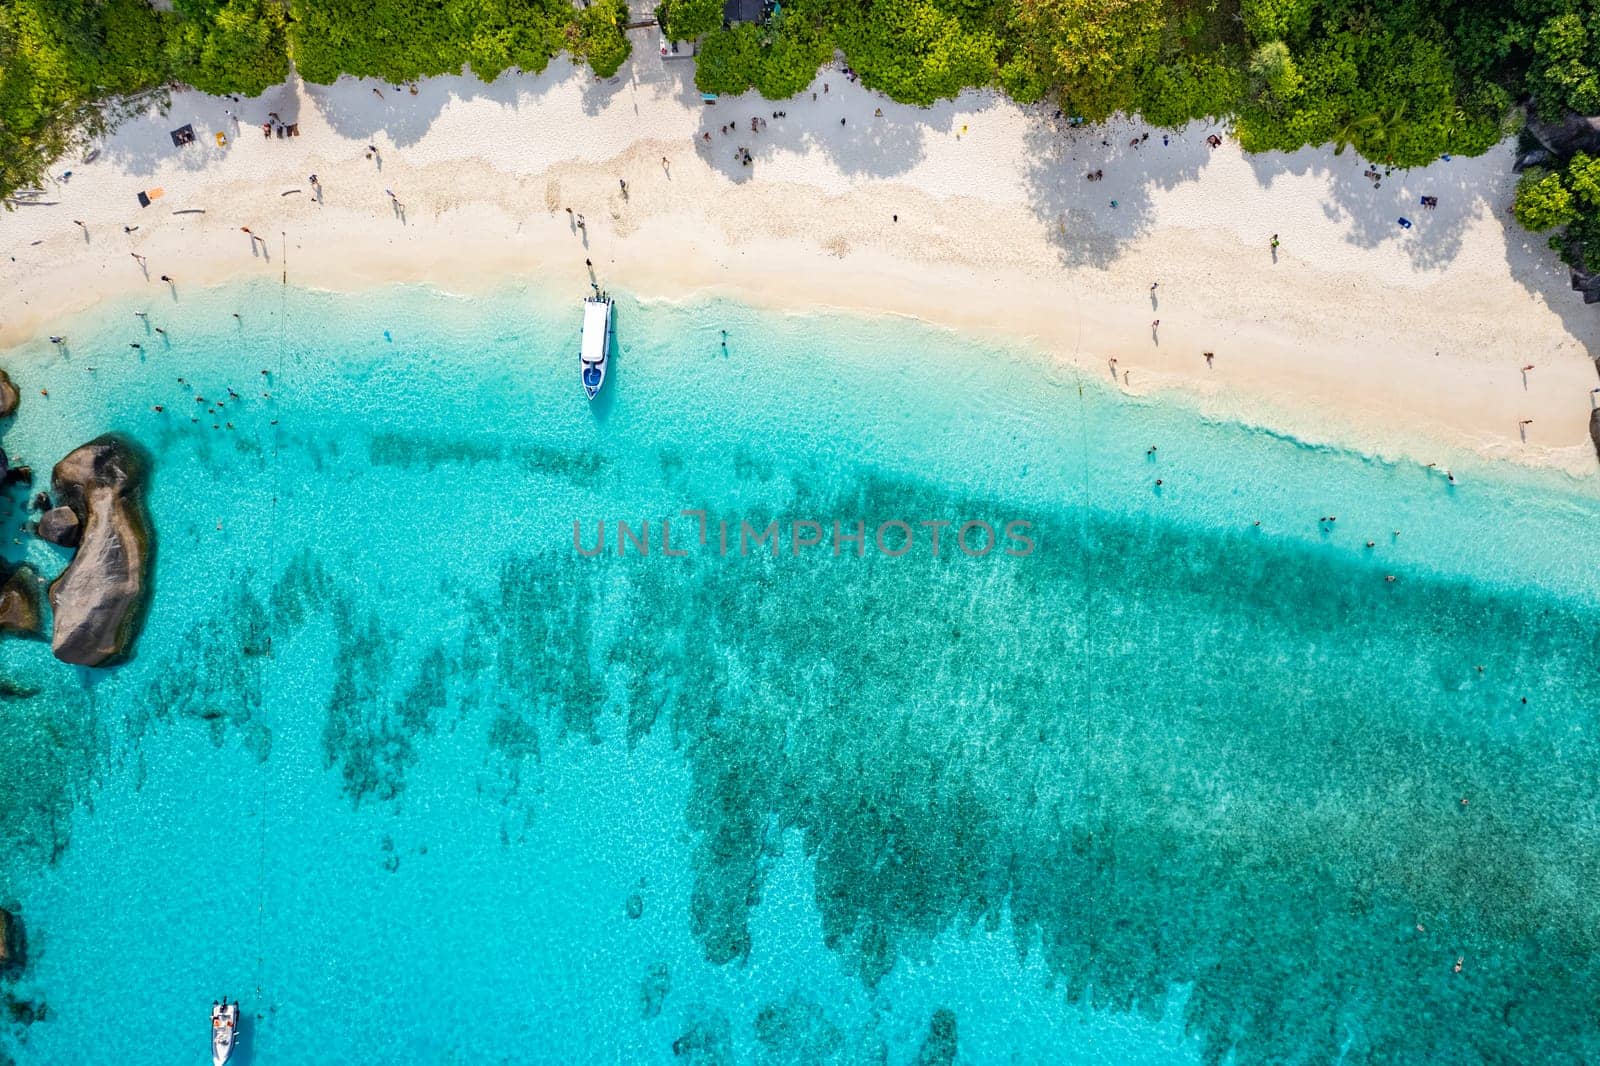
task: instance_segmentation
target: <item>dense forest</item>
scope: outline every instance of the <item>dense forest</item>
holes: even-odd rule
[[[661,0],[657,14],[673,39],[701,39],[695,79],[704,91],[787,97],[809,86],[821,66],[841,54],[866,86],[904,103],[927,104],[970,87],[997,86],[1022,103],[1045,102],[1091,123],[1125,111],[1165,127],[1203,116],[1229,117],[1239,142],[1252,152],[1329,143],[1386,166],[1415,167],[1447,153],[1478,154],[1515,129],[1524,103],[1547,118],[1600,112],[1600,0],[785,0],[766,22],[724,26],[722,0]],[[286,77],[291,60],[307,80],[326,84],[345,72],[399,82],[468,68],[486,81],[508,70],[538,71],[564,50],[607,77],[629,56],[626,0],[410,0],[172,0],[167,11],[140,0],[6,0],[0,7],[0,194],[38,180],[49,161],[161,87],[180,82],[209,92],[253,95]],[[1590,245],[1600,267],[1600,161],[1581,153],[1524,174],[1515,214],[1530,229],[1555,232],[1552,245],[1570,255],[1574,240]]]

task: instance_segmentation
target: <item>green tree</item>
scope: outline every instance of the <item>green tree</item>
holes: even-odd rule
[[[1277,100],[1293,98],[1300,88],[1301,78],[1288,46],[1283,40],[1271,40],[1259,46],[1252,54],[1249,66],[1249,73],[1257,94],[1263,98]]]
[[[877,0],[869,6],[846,9],[834,31],[835,37],[859,75],[864,86],[881,90],[896,101],[924,105],[957,95],[962,89],[991,83],[997,69],[996,40],[991,31],[966,27],[959,18],[931,0]]]
[[[804,90],[813,82],[821,65],[832,56],[832,44],[822,28],[805,18],[781,15],[765,26],[744,23],[702,37],[696,68],[696,85],[702,92],[733,95],[755,87],[767,99],[786,99]]]
[[[1591,44],[1591,35],[1582,18],[1574,12],[1551,17],[1538,30],[1534,43],[1534,56],[1528,78],[1529,87],[1541,111],[1556,117],[1567,110],[1589,115],[1600,109],[1600,81]]]
[[[1539,170],[1529,170],[1519,179],[1513,209],[1515,216],[1523,227],[1536,232],[1542,232],[1572,222],[1578,215],[1572,196],[1558,173]]]
[[[723,0],[671,0],[658,6],[657,13],[665,35],[670,40],[680,41],[691,40],[719,29],[723,26]]]
[[[174,0],[173,10],[176,16],[167,35],[167,54],[174,77],[202,91],[217,94],[236,92],[254,96],[288,77],[287,10],[278,0]]]
[[[1318,5],[1314,0],[1242,0],[1240,7],[1241,20],[1250,39],[1263,43],[1278,40],[1302,40],[1308,32]]]
[[[599,77],[609,77],[615,74],[631,53],[631,43],[626,35],[628,12],[626,0],[597,0],[590,6],[579,11],[574,22],[574,31],[569,38],[573,54],[586,60]]]
[[[1032,0],[1011,6],[1006,22],[1009,51],[1006,66],[1008,87],[1027,96],[1048,86],[1071,114],[1099,121],[1118,111],[1138,110],[1141,82],[1161,58],[1167,15],[1160,0]]]
[[[1600,209],[1600,159],[1581,152],[1574,155],[1566,167],[1564,184],[1570,191],[1579,204],[1592,211]]]

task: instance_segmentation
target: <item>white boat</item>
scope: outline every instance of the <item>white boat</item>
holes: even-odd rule
[[[229,1003],[225,997],[220,1003],[214,1001],[212,1011],[212,1054],[213,1066],[224,1066],[232,1056],[237,1038],[239,1011],[237,1003]]]
[[[612,299],[597,290],[595,295],[585,299],[583,331],[580,354],[580,367],[582,384],[589,398],[594,399],[604,382],[608,362],[611,339]]]

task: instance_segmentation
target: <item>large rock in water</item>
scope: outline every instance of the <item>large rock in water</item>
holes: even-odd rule
[[[40,517],[37,527],[37,533],[43,539],[58,546],[75,547],[79,543],[82,527],[76,512],[71,507],[61,506],[48,510]]]
[[[1600,456],[1600,408],[1596,408],[1591,411],[1589,427],[1591,438],[1596,450],[1598,456]]]
[[[83,525],[78,551],[64,572],[50,585],[49,598],[54,617],[52,649],[58,660],[84,666],[101,666],[127,653],[146,605],[150,536],[142,499],[144,465],[128,443],[107,434],[75,450],[57,464],[52,472],[52,489],[57,502],[74,510]]]
[[[20,392],[4,370],[0,370],[0,418],[8,417],[14,414],[20,402]]]
[[[0,588],[0,632],[36,635],[40,633],[39,599],[36,575],[32,569],[25,565],[17,568]]]

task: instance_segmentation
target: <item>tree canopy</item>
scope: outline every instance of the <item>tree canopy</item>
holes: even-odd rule
[[[537,71],[565,49],[606,77],[614,73],[629,55],[626,0],[597,0],[579,9],[566,0],[172,0],[169,10],[157,10],[146,0],[0,0],[0,197],[39,181],[49,163],[116,117],[120,103],[136,103],[173,82],[211,93],[256,95],[288,77],[291,59],[308,82],[329,83],[344,73],[402,82],[426,75],[460,72],[465,66],[487,81],[510,69]]]
[[[863,84],[903,103],[926,105],[975,87],[997,86],[1023,103],[1042,102],[1092,122],[1122,111],[1167,126],[1204,116],[1229,117],[1240,143],[1252,152],[1327,143],[1382,164],[1414,167],[1446,153],[1480,153],[1514,128],[1516,104],[1526,102],[1546,116],[1600,112],[1600,0],[850,0],[787,0],[765,22],[724,25],[722,0],[661,0],[657,15],[669,38],[700,40],[695,80],[703,91],[732,94],[752,89],[777,100],[802,92],[836,54],[856,70]],[[627,0],[594,0],[576,8],[567,0],[171,0],[170,10],[155,10],[148,0],[5,0],[0,5],[0,195],[38,180],[48,162],[103,125],[119,100],[136,100],[168,83],[185,83],[208,92],[256,94],[286,77],[291,61],[308,81],[326,84],[347,73],[399,82],[468,68],[487,81],[508,70],[539,71],[562,50],[606,76],[616,71],[629,54]],[[1592,162],[1559,161],[1523,185],[1516,216],[1538,229],[1553,229],[1563,250],[1600,229],[1600,205],[1590,191]]]

